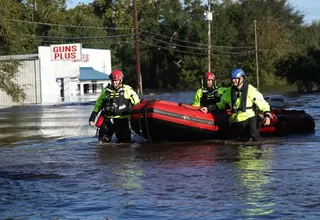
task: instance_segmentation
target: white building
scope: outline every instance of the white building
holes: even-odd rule
[[[17,78],[18,84],[24,86],[27,99],[22,104],[53,103],[64,101],[76,101],[80,97],[84,96],[89,93],[99,93],[103,87],[110,83],[109,76],[112,68],[111,63],[111,54],[110,50],[81,48],[80,59],[66,60],[53,60],[51,49],[50,47],[40,46],[37,54],[6,56],[1,56],[0,61],[12,59],[20,61],[19,74]],[[6,107],[19,104],[20,103],[13,103],[10,97],[0,90],[1,107]]]

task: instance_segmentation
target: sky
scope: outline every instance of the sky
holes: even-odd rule
[[[320,20],[320,0],[288,0],[288,1],[295,9],[300,11],[301,12],[305,15],[304,20],[305,23],[310,24],[311,24],[313,20]],[[92,2],[92,0],[67,0],[67,4],[68,8],[72,8],[81,3],[87,4]],[[207,2],[207,0],[204,0],[204,2]]]
[[[305,15],[304,20],[304,22],[309,24],[312,23],[313,20],[320,20],[320,0],[289,0],[289,2],[295,9],[300,11]]]

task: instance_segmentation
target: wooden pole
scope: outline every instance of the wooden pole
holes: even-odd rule
[[[137,14],[137,7],[136,0],[133,0],[134,19],[134,23],[135,41],[136,61],[136,69],[137,83],[136,87],[137,93],[138,95],[142,95],[142,83],[141,74],[140,61],[140,57],[139,40],[139,32]]]
[[[208,59],[208,72],[211,72],[211,22],[212,18],[211,11],[211,0],[208,0],[208,11],[207,15],[208,25],[208,55],[207,53]]]
[[[257,89],[259,89],[259,70],[258,55],[258,48],[257,35],[256,20],[254,20],[254,24],[255,40],[255,50],[256,66],[256,75]]]

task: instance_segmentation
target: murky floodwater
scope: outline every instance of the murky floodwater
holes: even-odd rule
[[[173,143],[147,144],[139,136],[134,136],[135,143],[122,145],[118,144],[99,146],[94,136],[96,131],[87,125],[93,103],[79,103],[50,106],[36,106],[5,109],[0,109],[0,219],[320,219],[320,153],[319,149],[320,137],[319,127],[320,111],[320,94],[313,94],[290,97],[291,104],[297,109],[304,109],[316,119],[316,134],[286,136],[258,145],[244,144],[240,145],[221,142],[207,141],[196,143]],[[192,93],[159,94],[152,97],[175,101],[191,102]]]

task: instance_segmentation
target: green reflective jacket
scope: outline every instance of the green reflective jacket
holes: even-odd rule
[[[257,106],[261,112],[268,112],[270,111],[270,107],[268,102],[264,99],[263,95],[254,87],[252,85],[248,85],[248,88],[246,106],[247,108],[245,112],[241,112],[241,97],[242,93],[240,91],[240,96],[238,97],[236,101],[237,113],[233,113],[230,117],[230,121],[233,122],[240,122],[252,117],[256,114],[253,108],[254,103]],[[220,109],[225,109],[227,105],[228,106],[232,106],[231,93],[231,91],[232,87],[228,87],[224,94],[222,95],[221,100],[216,106]]]
[[[104,106],[103,106],[106,99],[110,99],[110,97],[114,99],[119,97],[120,90],[124,92],[124,98],[129,101],[132,105],[133,106],[139,103],[140,101],[139,97],[135,91],[128,85],[123,84],[122,86],[121,84],[117,90],[111,88],[110,84],[102,90],[99,96],[96,100],[95,107],[94,105],[93,111],[98,113],[98,112],[104,108]],[[112,116],[108,115],[104,115],[105,117],[112,118],[128,118],[131,116],[129,115],[114,115]]]
[[[218,102],[219,102],[222,95],[223,95],[227,88],[223,87],[218,87],[210,89],[207,89],[203,87],[200,87],[195,93],[192,104],[194,106],[200,107],[201,106],[208,107],[206,106],[214,104]]]

